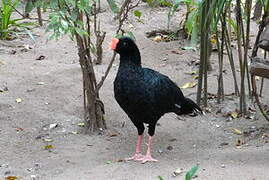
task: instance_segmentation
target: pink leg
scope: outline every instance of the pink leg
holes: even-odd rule
[[[143,155],[141,153],[141,146],[143,137],[143,133],[142,135],[138,135],[138,137],[136,147],[135,153],[132,157],[124,159],[127,161],[130,160],[138,160],[136,161],[141,160],[142,157],[143,159]]]
[[[153,136],[149,136],[148,141],[148,147],[147,152],[145,156],[139,159],[140,161],[141,159],[142,163],[145,163],[149,161],[155,162],[159,161],[157,160],[153,158],[152,158],[151,154],[152,146],[152,142]]]

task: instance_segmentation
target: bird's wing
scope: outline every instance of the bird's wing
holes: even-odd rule
[[[145,88],[151,95],[150,94],[151,99],[150,99],[157,108],[164,111],[169,112],[169,110],[171,110],[175,108],[176,103],[180,106],[179,102],[183,100],[184,100],[184,98],[183,94],[178,86],[171,80],[166,76],[158,72],[151,69],[145,68],[144,69],[144,76]]]

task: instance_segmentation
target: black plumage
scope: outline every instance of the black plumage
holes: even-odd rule
[[[203,113],[199,106],[194,103],[191,99],[185,98],[179,87],[166,76],[158,72],[148,68],[143,68],[141,65],[141,59],[139,50],[133,40],[127,37],[122,37],[116,43],[114,50],[120,54],[120,63],[117,75],[114,84],[114,90],[115,98],[119,105],[124,110],[138,130],[138,135],[142,135],[144,131],[144,123],[148,124],[148,134],[153,137],[157,121],[166,113],[173,112],[178,115],[187,114],[197,111]]]

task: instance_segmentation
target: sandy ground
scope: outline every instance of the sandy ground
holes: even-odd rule
[[[199,163],[198,179],[205,180],[264,180],[269,179],[269,138],[261,136],[269,132],[268,122],[258,113],[251,119],[230,119],[222,116],[227,112],[235,110],[238,100],[232,96],[227,97],[225,103],[217,105],[214,99],[209,101],[211,112],[204,116],[190,117],[181,117],[181,121],[173,114],[167,114],[160,119],[154,139],[154,147],[153,156],[160,161],[156,163],[122,162],[121,160],[133,153],[136,139],[136,130],[129,119],[117,104],[113,96],[113,81],[117,71],[119,60],[116,61],[100,93],[105,106],[108,129],[105,133],[90,135],[81,134],[81,128],[77,124],[83,121],[82,93],[81,74],[75,44],[65,36],[58,41],[47,41],[47,34],[44,33],[46,27],[34,28],[34,33],[38,35],[35,43],[27,38],[20,38],[11,42],[0,42],[0,88],[5,91],[0,93],[0,179],[10,176],[16,176],[20,179],[65,180],[85,179],[102,180],[110,179],[117,180],[157,180],[159,175],[165,179],[183,179],[185,172],[195,165]],[[145,37],[145,32],[153,30],[166,28],[166,16],[167,10],[162,8],[151,9],[142,4],[139,8],[143,13],[144,24],[137,23],[132,16],[128,22],[134,26],[130,27],[127,23],[126,28],[133,31],[137,39],[137,43],[141,51],[143,65],[159,71],[167,75],[180,86],[187,82],[194,81],[191,76],[185,73],[198,69],[196,65],[189,65],[192,60],[199,60],[199,52],[180,50],[184,45],[184,41],[163,42],[157,43]],[[104,44],[109,42],[115,31],[115,24],[108,9],[104,7],[105,12],[100,14],[104,29],[108,33]],[[209,91],[216,94],[217,82],[217,55],[212,55],[214,69],[209,75]],[[103,75],[112,54],[105,46],[104,53],[104,64],[94,67],[99,78]],[[233,91],[231,71],[228,64],[225,64],[225,93],[229,94]],[[184,94],[195,100],[196,88],[183,89]],[[174,18],[171,27],[176,27],[182,17],[182,9]],[[183,168],[184,173],[176,177],[171,176],[177,168]],[[236,135],[230,128],[236,128],[242,131],[245,135]],[[268,81],[265,81],[264,97],[268,96]],[[235,146],[238,140],[245,142],[240,147]],[[54,146],[49,151],[43,148],[47,145]],[[39,61],[35,59],[44,55],[46,59]],[[25,45],[30,45],[31,49],[23,50]],[[21,98],[21,103],[16,102],[16,98]],[[143,147],[145,152],[146,145],[144,142]],[[268,98],[262,100],[268,103]],[[17,52],[11,55],[12,50]],[[117,136],[110,137],[113,133]],[[172,53],[177,50],[178,54]],[[253,29],[254,36],[256,31]],[[56,127],[52,126],[57,123]]]

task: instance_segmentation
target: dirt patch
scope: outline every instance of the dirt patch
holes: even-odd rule
[[[153,155],[160,162],[143,164],[136,162],[125,162],[121,160],[133,154],[136,137],[136,130],[132,123],[116,102],[113,96],[113,83],[117,70],[119,61],[116,60],[100,94],[105,106],[107,123],[109,130],[103,134],[85,135],[80,133],[82,128],[78,125],[83,121],[82,88],[81,75],[75,43],[64,37],[57,41],[47,41],[47,36],[44,32],[46,28],[42,27],[34,30],[37,37],[36,42],[25,38],[12,41],[13,45],[7,46],[1,43],[0,70],[0,118],[1,122],[0,131],[0,177],[16,176],[22,179],[73,179],[83,179],[144,180],[156,180],[158,175],[166,179],[182,179],[182,176],[173,177],[173,172],[180,167],[185,171],[198,163],[200,167],[197,179],[206,180],[227,179],[231,180],[246,179],[266,180],[269,176],[269,157],[268,153],[269,145],[264,136],[268,131],[267,123],[258,112],[252,119],[239,118],[230,119],[218,113],[219,108],[223,111],[234,111],[238,105],[239,100],[233,96],[228,96],[223,104],[218,105],[215,98],[210,99],[210,111],[203,116],[177,118],[175,114],[167,114],[160,119],[154,139],[154,148]],[[180,41],[161,42],[157,43],[147,38],[145,33],[155,29],[165,29],[167,24],[167,9],[163,8],[152,9],[143,4],[137,8],[143,12],[143,24],[136,21],[132,16],[126,25],[135,35],[141,52],[143,66],[149,67],[167,75],[180,86],[191,81],[195,81],[192,76],[187,73],[198,69],[194,62],[199,60],[199,52],[181,49],[185,44]],[[100,15],[104,29],[107,33],[105,44],[109,42],[114,32],[114,22],[107,7]],[[213,71],[209,73],[209,90],[212,94],[216,94],[217,78],[217,55],[212,54]],[[224,68],[225,94],[233,93],[232,77],[227,60]],[[104,48],[104,64],[94,66],[99,79],[103,75],[112,52]],[[193,99],[196,99],[196,88],[183,89],[184,94]],[[177,28],[179,20],[183,18],[180,10],[172,20],[171,27]],[[264,90],[263,101],[268,103],[269,92]],[[236,145],[238,139],[246,141],[239,149]],[[234,133],[230,128],[235,128],[245,133],[239,135]],[[252,34],[256,33],[256,25],[253,25]],[[269,89],[267,80],[264,89]],[[25,47],[33,47],[26,50],[22,51]],[[146,145],[144,141],[143,147],[145,152]],[[251,132],[254,126],[255,132]],[[20,102],[15,100],[21,98]]]

